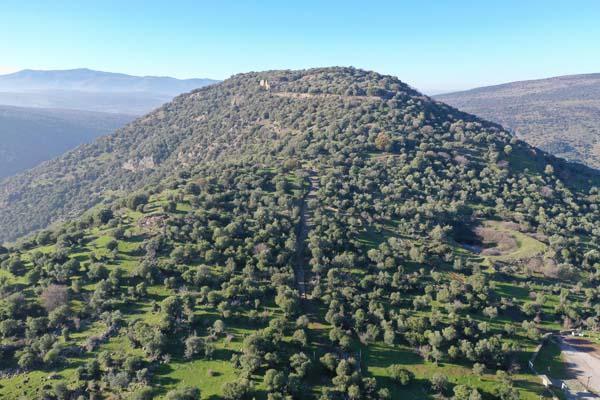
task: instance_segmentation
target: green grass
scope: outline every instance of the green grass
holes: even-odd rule
[[[535,360],[534,367],[540,374],[545,374],[556,379],[566,379],[570,377],[568,370],[562,358],[559,344],[552,340],[548,340],[543,346]]]
[[[480,378],[474,375],[470,366],[445,363],[435,364],[431,362],[424,362],[412,349],[402,346],[389,346],[382,344],[375,344],[363,350],[362,357],[368,366],[368,372],[382,384],[389,387],[392,392],[392,398],[411,400],[426,399],[432,399],[436,397],[430,392],[428,380],[436,373],[441,373],[447,376],[451,386],[463,384],[476,388],[482,393],[491,394],[498,383],[498,379],[495,375],[495,371],[488,371]],[[523,373],[513,375],[514,386],[520,389],[521,400],[538,400],[541,395],[543,399],[552,397],[540,383],[538,378],[531,374]],[[387,369],[391,364],[399,364],[415,373],[415,381],[404,387],[392,382]]]
[[[465,384],[475,387],[487,395],[492,393],[498,381],[492,370],[480,378],[473,376],[471,366],[445,363],[435,364],[426,362],[407,345],[390,346],[379,342],[367,346],[357,346],[356,350],[361,349],[361,363],[366,375],[376,378],[381,385],[390,388],[393,398],[410,400],[433,399],[434,395],[429,389],[429,379],[437,372],[447,375],[452,385]],[[152,383],[159,387],[158,399],[171,389],[183,386],[195,386],[201,389],[203,399],[219,399],[223,383],[235,380],[238,374],[230,362],[232,352],[240,350],[244,336],[259,328],[242,313],[238,313],[225,321],[227,333],[234,335],[234,339],[227,343],[222,337],[217,341],[215,354],[212,359],[185,360],[181,355],[183,343],[171,343],[173,357],[170,363],[160,365],[153,377]],[[124,212],[127,219],[125,228],[133,237],[119,241],[115,258],[106,248],[107,243],[112,240],[111,229],[89,228],[86,245],[80,246],[71,256],[88,261],[91,253],[107,257],[106,267],[110,269],[118,267],[131,274],[142,257],[138,252],[144,237],[149,234],[136,222],[148,213],[128,211]],[[27,398],[38,398],[44,388],[49,388],[56,381],[48,381],[48,371],[33,371],[0,381],[0,398],[15,398],[23,395]],[[138,318],[150,324],[158,324],[160,315],[152,311],[152,299],[158,302],[175,292],[159,283],[148,287],[149,297],[143,301],[121,302],[118,307],[127,322]],[[323,320],[326,310],[317,306],[315,301],[308,332],[311,339],[310,356],[316,359],[323,354],[329,343],[328,324]],[[379,228],[371,226],[364,230],[359,240],[367,248],[377,247],[390,237],[402,238],[400,221],[388,221]],[[143,350],[132,347],[123,330],[116,336],[111,338],[85,357],[92,357],[103,351],[108,351],[121,358],[130,355],[141,355]],[[544,244],[522,233],[510,230],[519,245],[515,252],[497,257],[509,261],[528,257],[546,250]],[[533,374],[515,374],[515,386],[519,389],[523,400],[536,400],[545,395],[544,388]],[[517,305],[529,300],[529,290],[512,282],[493,282],[497,293],[502,296],[517,299]],[[400,387],[391,381],[387,368],[393,364],[401,364],[416,374],[416,381],[406,387]],[[221,317],[212,306],[197,306],[195,312],[198,319],[198,335],[204,334],[205,327]],[[102,334],[106,326],[100,322],[96,322],[70,335],[77,344],[83,344],[90,336]],[[518,323],[502,313],[499,317],[491,321],[480,314],[472,315],[475,320],[489,322],[492,330],[500,331],[505,323]],[[69,368],[58,371],[64,382],[71,383],[75,382],[75,369],[82,359],[69,359]],[[323,384],[330,384],[331,377],[316,373],[309,383],[316,393]],[[147,211],[157,210],[165,199],[165,195],[153,196]],[[519,336],[522,353],[528,355],[536,344]],[[254,379],[257,400],[266,397],[261,379]],[[188,202],[177,204],[177,213],[185,213],[192,210]],[[413,316],[431,316],[431,310],[410,311]],[[72,307],[80,309],[85,298],[72,299]],[[406,262],[407,270],[417,270],[421,265]],[[279,313],[278,309],[262,306],[274,317]],[[365,274],[363,269],[356,267],[348,271],[360,275]],[[83,289],[89,293],[94,290],[96,284],[87,284]],[[54,251],[53,245],[30,250]],[[214,273],[221,273],[221,266],[211,264]],[[0,274],[5,275],[10,279],[17,279],[11,274],[0,269]],[[552,369],[557,368],[550,354],[548,364]],[[442,305],[434,301],[431,307],[443,310]],[[548,296],[548,307],[556,301],[555,297]],[[441,319],[448,323],[448,316],[442,312]],[[498,223],[496,229],[508,229]],[[456,246],[456,252],[468,252]],[[320,371],[318,363],[315,359],[315,370]]]
[[[496,221],[486,221],[485,225],[493,228],[497,230],[509,233],[517,243],[517,249],[502,255],[496,256],[488,256],[488,259],[500,261],[513,261],[531,258],[546,251],[547,247],[545,244],[530,236],[518,231],[506,227]]]
[[[42,394],[45,389],[51,389],[55,383],[62,381],[68,384],[72,384],[76,380],[75,375],[75,367],[70,367],[60,370],[54,374],[56,379],[50,379],[50,373],[46,371],[38,370],[27,372],[29,373],[15,375],[9,378],[2,378],[0,386],[0,398],[7,400],[33,399],[42,398]]]
[[[161,366],[158,371],[159,374],[155,382],[162,387],[165,392],[171,389],[181,386],[192,386],[200,388],[204,400],[221,394],[221,389],[224,383],[234,381],[237,377],[237,372],[229,362],[224,362],[221,360],[206,360],[200,359],[191,361],[179,360],[172,361],[169,365]]]

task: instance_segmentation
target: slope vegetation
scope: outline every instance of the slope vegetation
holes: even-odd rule
[[[1,249],[0,333],[2,346],[0,393],[2,397],[181,399],[432,399],[444,396],[459,399],[552,399],[526,365],[542,334],[566,327],[597,327],[600,266],[600,213],[597,175],[537,151],[499,128],[420,95],[393,77],[353,69],[329,68],[303,71],[279,71],[245,74],[182,97],[114,134],[51,163],[41,179],[41,169],[21,177],[21,194],[33,195],[32,187],[60,188],[72,211],[101,200],[84,214]],[[25,208],[24,195],[14,203]]]
[[[583,163],[591,167],[600,168],[600,74],[589,74],[557,77],[546,79],[511,83],[434,96],[438,99],[460,109],[501,124],[515,132],[521,138],[532,145],[560,157]]]
[[[337,132],[332,129],[317,132],[311,125],[318,123],[340,125],[337,129],[350,135],[354,141],[372,139],[380,133],[395,134],[415,151],[421,146],[415,132],[421,123],[444,146],[456,146],[455,153],[446,152],[451,159],[456,157],[467,165],[474,163],[471,158],[493,157],[494,168],[542,171],[548,163],[554,165],[556,173],[567,185],[588,184],[591,177],[597,178],[597,174],[562,162],[516,140],[509,160],[500,160],[499,156],[512,139],[496,126],[479,122],[473,117],[432,101],[394,79],[352,71],[323,78],[317,73],[287,72],[255,73],[236,76],[223,83],[180,96],[173,101],[108,136],[70,152],[59,158],[0,184],[0,240],[12,239],[66,217],[79,214],[94,204],[155,183],[178,170],[186,170],[199,163],[220,162],[242,158],[263,162],[265,156],[279,156],[282,151],[303,159],[320,155],[336,143],[328,143],[328,136]],[[457,133],[449,131],[453,122],[483,128],[473,145],[479,152],[474,153],[463,140],[465,128],[460,128]],[[439,125],[448,124],[442,137],[425,120],[436,117]],[[342,141],[340,152],[364,151],[363,147],[344,146]],[[488,135],[493,140],[505,140],[491,149],[487,147]],[[315,135],[319,140],[313,145],[301,135]],[[407,117],[407,123],[403,119],[408,112],[416,114],[414,123]],[[269,91],[259,84],[261,80],[269,80]],[[306,148],[293,148],[299,140]]]

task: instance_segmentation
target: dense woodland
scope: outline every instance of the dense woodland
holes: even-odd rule
[[[413,399],[434,398],[510,400],[552,398],[526,366],[543,333],[573,328],[599,330],[600,230],[600,176],[591,170],[554,158],[518,140],[499,127],[422,96],[395,78],[346,67],[244,74],[188,94],[110,136],[3,184],[2,232],[11,227],[5,239],[72,215],[81,214],[0,248],[0,335],[1,339],[0,398],[95,399]]]

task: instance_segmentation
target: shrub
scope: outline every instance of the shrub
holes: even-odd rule
[[[166,400],[200,400],[200,389],[193,387],[184,387],[182,388],[175,389],[168,392],[165,397]]]
[[[42,293],[40,294],[40,298],[45,309],[50,312],[59,307],[67,304],[68,300],[68,289],[65,285],[61,285],[52,284],[43,289]]]
[[[126,203],[127,203],[127,207],[131,209],[132,210],[136,210],[139,206],[147,204],[148,200],[148,195],[144,193],[138,193],[129,197]]]
[[[414,378],[414,374],[410,371],[404,368],[397,364],[395,364],[388,367],[388,372],[393,380],[397,383],[403,386],[408,385]]]
[[[222,388],[223,392],[223,397],[228,400],[240,400],[245,398],[248,394],[250,390],[250,385],[247,379],[238,379],[240,380],[225,383]]]

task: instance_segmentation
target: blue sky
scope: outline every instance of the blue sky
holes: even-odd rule
[[[350,65],[395,75],[404,81],[428,93],[454,90],[510,81],[578,73],[600,72],[600,0],[544,1],[535,0],[471,1],[462,0],[412,1],[194,1],[109,1],[70,1],[2,0],[0,7],[0,72],[22,69],[64,69],[82,67],[141,75],[167,75],[183,78],[194,77],[225,78],[234,73],[270,69],[342,65]]]

